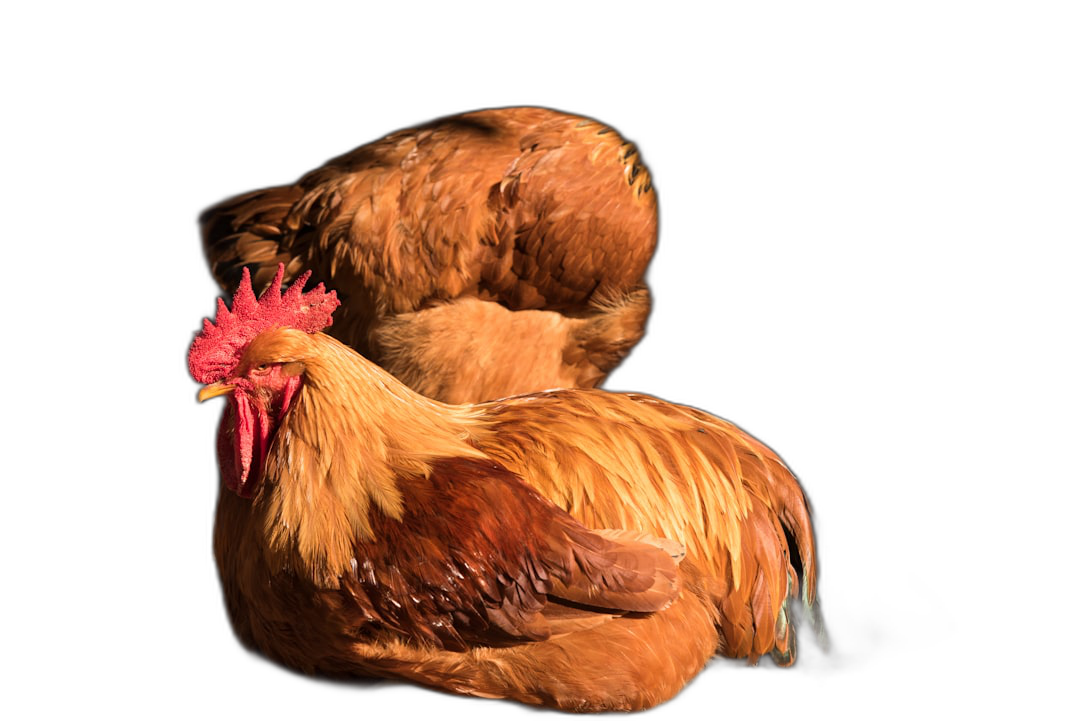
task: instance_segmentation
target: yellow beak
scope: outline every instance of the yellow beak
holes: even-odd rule
[[[203,387],[198,394],[198,401],[201,402],[214,397],[226,394],[234,390],[234,385],[218,382]]]

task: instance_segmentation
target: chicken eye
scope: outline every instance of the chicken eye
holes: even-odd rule
[[[270,364],[266,363],[263,363],[258,366],[252,369],[252,372],[262,374],[267,372],[270,368]]]

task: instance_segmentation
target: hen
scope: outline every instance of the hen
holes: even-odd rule
[[[243,641],[302,671],[396,676],[464,693],[515,699],[573,710],[640,709],[674,695],[714,652],[753,657],[770,651],[781,664],[792,661],[795,641],[786,606],[801,581],[806,603],[814,600],[815,554],[808,509],[800,485],[770,450],[732,425],[696,410],[641,396],[582,389],[545,393],[470,406],[450,406],[421,396],[319,329],[329,324],[338,300],[320,286],[302,295],[306,274],[282,295],[283,267],[258,302],[245,272],[231,311],[219,300],[216,325],[208,320],[189,351],[190,373],[205,386],[199,397],[229,396],[217,444],[223,484],[216,521],[215,552],[232,622]]]
[[[213,274],[225,290],[235,291],[243,268],[250,268],[257,288],[269,283],[280,261],[286,265],[286,283],[306,268],[336,288],[344,303],[330,332],[422,394],[450,403],[472,402],[559,387],[592,387],[600,384],[642,336],[651,303],[643,277],[657,241],[657,208],[650,178],[634,146],[593,120],[540,108],[507,108],[467,113],[400,131],[336,158],[291,184],[240,195],[207,210],[201,217],[204,246]]]

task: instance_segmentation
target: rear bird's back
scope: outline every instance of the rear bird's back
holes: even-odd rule
[[[234,290],[244,267],[252,268],[256,288],[269,283],[279,262],[286,264],[286,283],[304,269],[336,289],[343,302],[330,332],[422,393],[449,402],[472,402],[556,387],[597,386],[641,338],[651,304],[643,278],[657,241],[657,207],[652,181],[634,146],[597,121],[541,108],[506,108],[456,115],[393,134],[334,159],[290,185],[244,194],[209,209],[202,216],[204,245],[213,273],[225,289]]]

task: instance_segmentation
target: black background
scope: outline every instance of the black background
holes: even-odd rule
[[[213,437],[221,408],[212,403],[198,406],[185,361],[188,344],[219,295],[202,259],[194,219],[201,208],[237,193],[289,183],[327,161],[395,130],[454,112],[521,105],[547,106],[604,121],[639,146],[660,200],[660,246],[649,275],[655,305],[646,338],[606,385],[608,390],[645,392],[734,421],[778,452],[805,486],[813,509],[820,556],[820,596],[835,652],[827,659],[812,655],[793,670],[711,668],[656,719],[692,710],[777,708],[779,714],[815,707],[859,713],[870,704],[905,702],[895,682],[920,672],[893,662],[916,636],[896,609],[913,600],[896,597],[894,579],[917,561],[897,556],[893,508],[902,501],[904,444],[895,435],[908,387],[902,281],[909,225],[909,168],[917,151],[916,124],[876,72],[794,64],[776,72],[703,72],[690,84],[659,75],[649,82],[611,70],[603,80],[570,86],[557,77],[517,84],[485,83],[482,65],[451,83],[413,77],[376,86],[359,77],[335,93],[279,90],[265,79],[258,92],[239,93],[236,72],[169,78],[144,106],[133,102],[124,172],[138,178],[139,218],[131,239],[151,257],[161,323],[153,326],[153,365],[164,379],[166,431],[151,442],[168,453],[157,465],[143,530],[154,601],[121,608],[142,649],[125,672],[144,676],[179,707],[225,707],[260,713],[300,704],[315,719],[333,712],[466,712],[475,717],[544,716],[499,704],[443,696],[408,688],[366,692],[308,682],[245,655],[231,639],[210,554],[210,528],[218,486]]]

